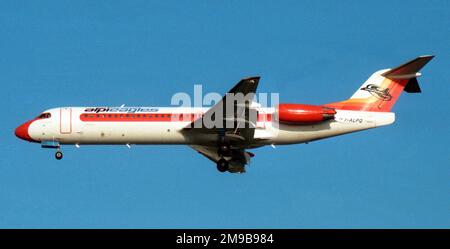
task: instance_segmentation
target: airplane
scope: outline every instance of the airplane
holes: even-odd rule
[[[392,69],[385,69],[374,72],[349,99],[321,105],[315,105],[295,103],[280,103],[272,107],[263,107],[253,100],[261,77],[245,78],[239,81],[223,98],[210,108],[196,107],[112,107],[60,107],[47,110],[16,128],[15,134],[18,138],[31,142],[40,143],[42,148],[56,149],[55,158],[59,160],[63,157],[60,145],[98,145],[102,144],[125,145],[129,147],[133,145],[180,144],[188,145],[202,155],[214,162],[219,172],[244,173],[254,154],[246,150],[260,147],[303,143],[392,124],[395,120],[395,115],[391,109],[402,92],[421,93],[417,78],[422,74],[418,72],[435,56],[423,55]],[[234,99],[233,96],[240,94],[245,97]]]

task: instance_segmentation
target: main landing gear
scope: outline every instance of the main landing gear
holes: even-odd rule
[[[218,152],[219,156],[224,157],[224,156],[227,157],[231,156],[232,152],[230,145],[224,144],[223,144],[218,147]]]
[[[218,161],[217,162],[217,167],[218,171],[223,173],[224,172],[228,171],[229,167],[229,163],[226,159],[222,158]]]
[[[220,158],[217,162],[217,168],[219,172],[225,172],[229,170],[229,161],[224,158],[225,157],[229,157],[232,155],[232,151],[230,145],[222,142],[218,147],[218,154],[220,157]]]

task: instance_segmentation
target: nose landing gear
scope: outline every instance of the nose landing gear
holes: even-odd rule
[[[56,154],[55,152],[55,157],[57,160],[61,160],[63,158],[63,154],[60,149],[60,145],[58,141],[53,141],[53,140],[51,141],[42,141],[41,143],[41,147],[44,148],[57,149]]]
[[[55,157],[57,160],[61,160],[63,158],[63,154],[58,148],[58,150],[57,152],[56,150]]]

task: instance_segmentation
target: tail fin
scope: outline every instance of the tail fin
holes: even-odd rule
[[[338,109],[349,110],[371,111],[382,112],[389,112],[397,100],[403,90],[409,93],[416,93],[421,92],[417,79],[420,75],[419,70],[429,62],[434,56],[427,55],[418,57],[415,59],[399,66],[393,69],[388,69],[377,71],[347,100],[339,102],[327,104],[324,106]]]

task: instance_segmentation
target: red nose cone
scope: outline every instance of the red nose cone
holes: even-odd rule
[[[32,120],[23,124],[16,128],[15,133],[16,136],[21,139],[28,141],[34,141],[30,136],[28,132],[29,125],[34,121]]]

